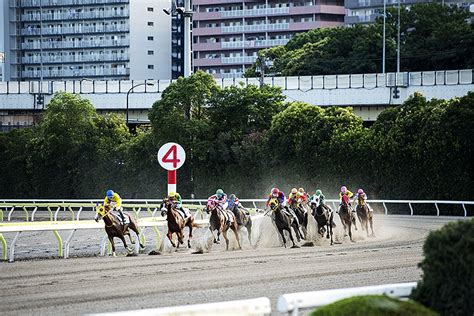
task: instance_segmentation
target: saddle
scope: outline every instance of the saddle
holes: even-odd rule
[[[180,216],[181,216],[183,220],[185,220],[189,217],[191,216],[190,211],[187,209],[182,209],[185,211],[183,211],[180,209],[176,209],[176,210]]]
[[[114,211],[111,211],[112,215],[116,217],[121,224],[124,225],[130,224],[130,219],[128,215],[127,217],[127,213],[123,213],[124,215],[124,220],[123,222],[122,218],[118,212]]]

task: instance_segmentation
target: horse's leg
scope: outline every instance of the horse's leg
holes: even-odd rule
[[[297,246],[292,235],[291,228],[287,231],[289,231],[290,239],[292,241],[293,245],[291,248],[299,248],[299,246]],[[296,231],[295,234],[297,234]]]
[[[250,246],[252,246],[251,237],[252,226],[252,222],[249,220],[246,226],[245,226],[247,230],[249,242],[250,244]]]
[[[352,237],[351,226],[351,221],[349,221],[348,224],[348,228],[350,240],[353,241]]]
[[[211,226],[209,226],[209,230],[210,230],[214,240],[213,242],[216,244],[218,244],[218,242],[215,236],[214,231]]]
[[[192,223],[191,221],[189,226],[188,224],[189,229],[188,242],[188,248],[191,248],[191,241],[193,237],[192,233],[193,227]]]
[[[130,249],[129,248],[126,242],[124,234],[123,236],[122,234],[119,238],[121,239],[123,243],[125,248],[126,248],[127,252],[129,252],[132,250]]]
[[[361,225],[361,229],[364,230],[364,222],[360,215],[358,213],[357,216]]]
[[[228,250],[229,246],[229,240],[227,236],[227,230],[224,230],[222,233],[223,236],[226,242],[226,250]]]
[[[282,228],[278,227],[278,230],[282,238],[284,247],[286,248],[286,239],[284,235],[284,232]]]
[[[114,237],[109,235],[108,237],[112,247],[112,254],[115,258],[117,256],[115,250],[114,238]]]
[[[145,245],[142,245],[140,239],[140,235],[139,230],[135,223],[134,222],[131,226],[130,224],[130,229],[131,229],[136,233],[138,240],[139,244],[142,249],[145,248]],[[133,242],[132,242],[133,244],[135,243]],[[132,221],[131,222],[132,224]]]
[[[176,246],[172,239],[172,234],[173,234],[169,229],[167,235],[170,242],[171,243],[173,248],[176,248]]]
[[[232,228],[233,231],[238,244],[238,246],[240,250],[242,249],[240,241],[240,237],[238,231],[238,227],[236,223],[235,222]]]
[[[375,236],[373,228],[373,218],[371,215],[370,220],[370,225],[372,233],[372,236]]]
[[[339,213],[340,220],[342,224],[344,231],[344,237],[348,235],[347,233],[347,229],[346,225],[345,220],[341,214]]]
[[[330,231],[330,235],[331,245],[333,245],[333,217],[331,214],[330,219],[328,223],[328,227],[329,225],[328,230]]]
[[[352,224],[354,225],[354,229],[357,231],[358,229],[357,228],[355,215],[350,209],[349,211],[351,216]]]

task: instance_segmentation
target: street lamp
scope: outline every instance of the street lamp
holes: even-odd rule
[[[193,12],[191,9],[191,0],[184,0],[184,7],[177,7],[175,0],[173,0],[171,8],[167,9],[163,9],[163,12],[168,15],[175,15],[179,13],[184,16],[184,77],[186,78],[191,75],[191,56],[192,52],[191,47],[191,19]]]
[[[131,91],[135,88],[139,86],[145,85],[150,86],[154,86],[154,83],[142,83],[135,85],[130,88],[127,93],[126,100],[126,124],[128,127],[129,123],[129,95]]]

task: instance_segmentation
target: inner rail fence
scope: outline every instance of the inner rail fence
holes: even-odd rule
[[[315,89],[348,89],[361,88],[370,89],[388,87],[392,87],[456,85],[468,85],[474,83],[473,69],[453,70],[389,73],[324,75],[316,76],[264,77],[263,83],[286,90],[298,90],[307,91]],[[14,81],[0,82],[0,94],[53,94],[60,91],[83,94],[126,94],[134,86],[138,84],[144,84],[134,89],[131,93],[161,93],[172,83],[177,80],[96,80],[84,78],[79,80],[59,81],[48,80],[38,81]],[[217,85],[223,88],[231,86],[248,85],[259,85],[261,78],[215,78]]]
[[[0,200],[0,221],[9,221],[16,220],[35,221],[38,213],[46,214],[50,221],[57,221],[63,219],[71,220],[92,219],[95,213],[95,206],[104,201],[97,199],[80,200],[10,199]],[[432,200],[374,200],[368,200],[368,202],[375,212],[387,215],[408,215],[465,216],[474,216],[474,201],[454,201]],[[158,215],[162,199],[123,199],[123,206],[126,211],[132,211],[137,218],[142,217],[154,217]],[[184,206],[195,212],[195,217],[199,219],[203,219],[207,217],[203,210],[207,200],[205,199],[183,199]],[[247,208],[253,213],[260,212],[265,208],[266,199],[241,199],[242,205]],[[338,208],[339,200],[335,199],[329,199],[325,201],[334,210]]]

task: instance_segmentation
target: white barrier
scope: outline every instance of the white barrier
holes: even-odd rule
[[[267,315],[271,313],[271,307],[270,300],[266,297],[254,298],[256,299],[243,300],[224,302],[204,304],[169,307],[150,309],[133,310],[131,311],[117,312],[98,314],[91,314],[95,315],[126,316],[154,315],[167,316],[186,315],[199,316],[236,315],[234,316],[243,315],[253,316],[262,315]]]
[[[368,295],[385,295],[398,298],[408,298],[412,291],[416,286],[417,282],[412,282],[408,283],[390,284],[383,285],[351,288],[327,290],[286,294],[280,296],[277,303],[277,308],[280,313],[286,313],[297,316],[301,308],[304,309],[315,308],[330,304],[339,300],[355,296]]]

